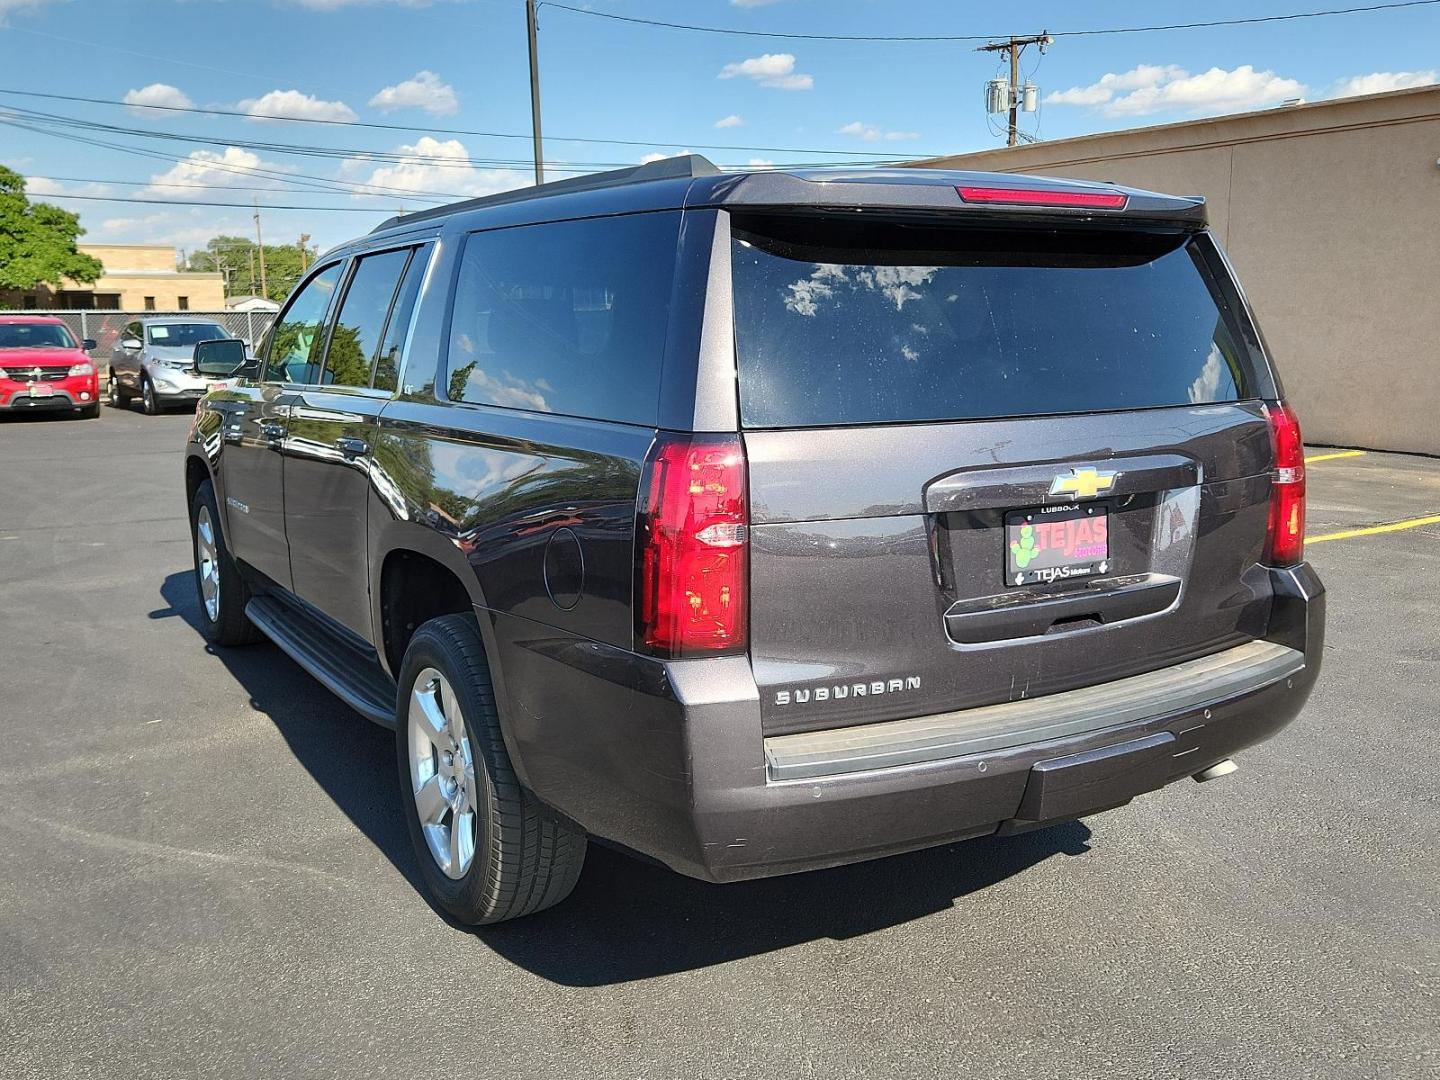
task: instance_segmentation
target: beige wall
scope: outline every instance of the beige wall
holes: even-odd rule
[[[104,274],[90,289],[97,294],[120,294],[120,310],[137,311],[146,310],[145,298],[151,296],[155,299],[154,310],[175,311],[180,309],[179,297],[188,297],[188,311],[225,311],[222,275],[215,273],[199,273],[142,275],[133,272],[122,275]]]
[[[915,165],[1076,176],[1207,198],[1212,226],[1225,245],[1254,306],[1309,442],[1440,454],[1440,141],[1440,86],[937,159]]]
[[[174,272],[177,267],[177,250],[171,245],[112,245],[80,243],[77,248],[83,253],[89,254],[100,260],[108,270],[153,271]]]
[[[106,308],[128,311],[148,310],[147,298],[152,298],[154,311],[180,311],[180,299],[185,297],[190,311],[224,311],[225,305],[223,276],[218,273],[178,272],[175,247],[168,245],[108,245],[78,244],[79,250],[100,260],[105,268],[102,276],[93,284],[66,283],[61,289],[40,288],[32,290],[3,292],[0,299],[8,307],[27,306],[31,297],[40,308],[64,308],[72,306],[71,299],[76,293],[92,295]]]

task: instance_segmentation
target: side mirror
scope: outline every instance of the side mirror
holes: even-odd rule
[[[123,350],[130,351],[137,351],[142,348],[142,343],[138,338],[128,337],[122,339],[120,343]]]
[[[85,338],[82,343],[82,351],[89,352],[97,348],[97,343],[95,339],[91,338]]]
[[[221,378],[227,378],[236,375],[246,364],[244,343],[237,339],[217,339],[202,342],[196,345],[193,354],[193,370],[200,375]]]

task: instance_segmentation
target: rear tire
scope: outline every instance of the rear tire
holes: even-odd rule
[[[427,621],[414,633],[400,668],[396,745],[406,821],[425,882],[439,907],[466,924],[491,924],[528,915],[559,903],[575,888],[586,853],[586,834],[549,812],[519,785],[504,744],[483,645],[473,616],[449,615]]]
[[[228,551],[220,524],[220,517],[212,483],[207,478],[197,489],[191,502],[190,517],[199,613],[205,638],[217,645],[226,646],[250,644],[261,640],[263,634],[245,617],[244,610],[251,597],[248,587]]]
[[[128,409],[130,405],[130,396],[113,370],[109,374],[107,390],[107,402],[112,407],[120,409]]]

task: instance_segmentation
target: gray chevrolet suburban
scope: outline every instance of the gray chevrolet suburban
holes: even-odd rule
[[[574,886],[591,836],[713,882],[837,865],[982,835],[1016,833],[1115,807],[1181,778],[1212,779],[1298,714],[1318,674],[1323,641],[1324,589],[1303,558],[1304,470],[1300,434],[1251,311],[1207,223],[1202,200],[1057,178],[915,170],[725,172],[690,156],[404,215],[322,257],[291,296],[257,358],[232,373],[198,367],[226,380],[202,400],[188,439],[185,472],[204,630],[220,646],[269,638],[366,718],[393,728],[405,813],[426,883],[443,909],[472,924],[515,918],[561,901]]]

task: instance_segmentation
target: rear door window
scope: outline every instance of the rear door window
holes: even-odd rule
[[[742,421],[749,427],[801,427],[951,420],[1106,411],[1231,401],[1247,396],[1246,355],[1198,250],[1184,236],[1073,230],[997,231],[892,225],[826,226],[776,220],[734,230],[732,258]]]
[[[399,282],[410,257],[411,249],[405,248],[366,256],[359,259],[351,276],[334,326],[331,330],[323,364],[310,364],[305,381],[309,385],[364,387],[370,386],[372,366],[381,341]]]
[[[459,269],[448,350],[448,388],[450,399],[494,406],[652,425],[657,417],[660,366],[666,334],[680,216],[674,211],[517,227],[474,234],[468,238]]]

